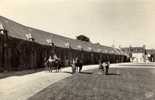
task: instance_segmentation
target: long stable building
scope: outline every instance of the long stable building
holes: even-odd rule
[[[127,54],[126,54],[122,51],[119,49],[114,48],[106,46],[94,44],[92,43],[76,40],[61,36],[51,33],[36,29],[19,24],[15,22],[4,17],[0,16],[0,67],[0,71],[7,71],[16,70],[31,69],[43,67],[45,60],[51,55],[55,54],[64,62],[64,66],[69,66],[72,61],[72,59],[76,57],[80,57],[80,59],[82,59],[84,64],[97,64],[99,59],[108,60],[112,62],[110,63],[123,62],[128,61]]]

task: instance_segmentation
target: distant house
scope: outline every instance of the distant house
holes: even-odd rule
[[[143,47],[129,47],[121,48],[121,50],[127,53],[130,57],[130,61],[133,62],[141,62],[139,63],[143,62],[147,62],[150,61],[149,58],[147,51],[145,47],[146,46],[141,46]]]

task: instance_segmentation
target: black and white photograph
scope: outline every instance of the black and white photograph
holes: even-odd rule
[[[0,100],[155,100],[155,0],[0,0]]]

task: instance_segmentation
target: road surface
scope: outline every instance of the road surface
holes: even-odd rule
[[[153,83],[155,83],[155,78],[154,80],[155,74],[155,65],[154,63],[146,64],[142,63],[136,64],[137,63],[131,64],[126,63],[122,64],[112,64],[110,67],[111,75],[103,75],[96,70],[97,66],[98,65],[85,66],[83,70],[83,73],[70,74],[71,70],[71,68],[67,68],[63,69],[61,73],[50,73],[47,71],[42,71],[34,73],[17,76],[11,76],[4,78],[0,79],[0,100],[28,100],[26,99],[33,100],[84,100],[82,99],[89,100],[102,100],[106,98],[106,100],[132,100],[147,100],[155,100],[154,98],[155,88]],[[85,70],[89,70],[90,71],[85,71]],[[136,97],[134,98],[131,97]]]

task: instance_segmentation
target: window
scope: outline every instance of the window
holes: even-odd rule
[[[32,37],[31,33],[28,33],[25,35],[27,40],[33,41],[34,39]]]
[[[56,45],[52,42],[52,40],[51,39],[47,39],[46,41],[49,45],[54,46]]]
[[[82,50],[82,46],[80,45],[78,45],[77,48],[81,50]]]
[[[108,50],[106,49],[104,49],[104,53],[108,53]]]
[[[97,52],[100,52],[101,50],[102,49],[97,49]]]
[[[90,47],[87,48],[89,49],[87,50],[92,51],[92,48]]]
[[[4,26],[0,23],[0,30],[4,30]]]
[[[52,44],[52,40],[50,39],[45,40],[47,41],[47,43],[51,45]]]
[[[0,34],[4,34],[4,27],[0,22]]]
[[[67,42],[65,43],[65,47],[70,48],[70,44],[71,43]]]

